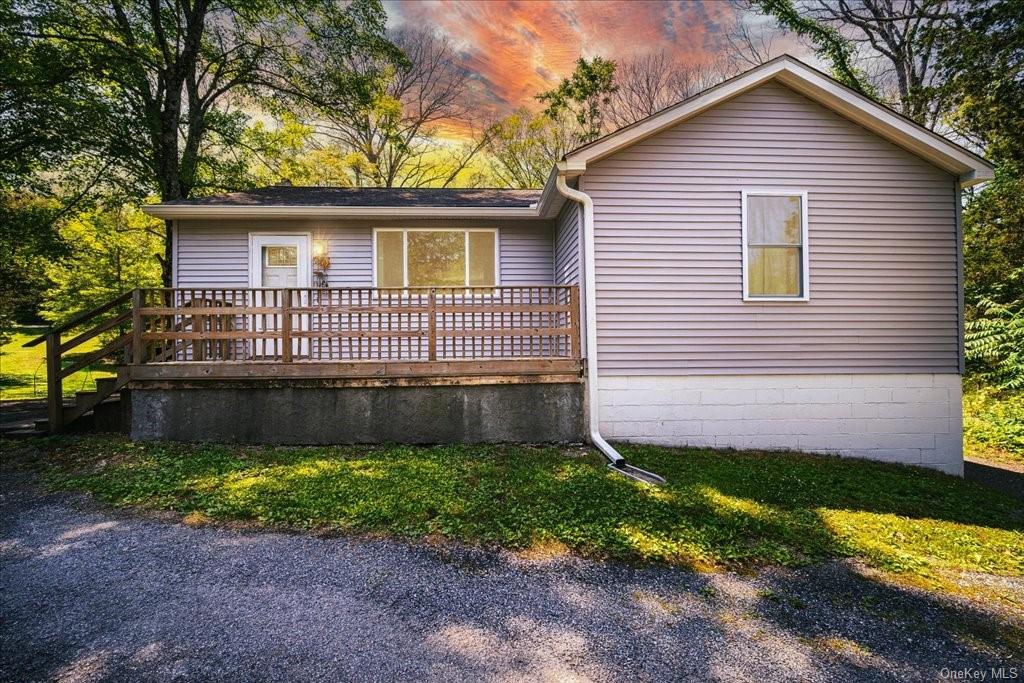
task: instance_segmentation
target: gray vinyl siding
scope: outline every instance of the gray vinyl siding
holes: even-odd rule
[[[857,372],[958,372],[958,293],[954,177],[781,85],[771,83],[737,97],[709,111],[593,164],[582,178],[583,188],[594,200],[600,371],[609,375],[660,375]],[[742,301],[741,230],[741,189],[782,188],[808,191],[810,270],[810,301],[805,303],[751,303]]]
[[[501,227],[499,236],[500,284],[507,285],[553,284],[552,225],[548,222],[522,221]]]
[[[248,258],[248,231],[244,229],[216,227],[210,228],[191,221],[178,221],[175,232],[177,257],[177,270],[174,281],[181,287],[247,287],[249,283]]]
[[[507,285],[552,284],[552,224],[546,221],[499,224],[483,221],[461,224],[457,221],[358,222],[354,221],[178,221],[176,232],[177,267],[176,283],[180,287],[247,287],[249,283],[248,266],[248,232],[310,232],[316,240],[326,240],[331,261],[328,278],[331,287],[364,287],[373,285],[372,242],[373,227],[468,227],[498,228],[501,283]]]
[[[555,225],[554,248],[554,283],[559,284],[580,284],[580,237],[579,204],[574,201],[567,201],[557,217]]]

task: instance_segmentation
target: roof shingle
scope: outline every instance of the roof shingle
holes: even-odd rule
[[[518,190],[487,188],[370,188],[270,186],[256,189],[184,200],[168,201],[164,205],[193,206],[279,206],[283,207],[296,206],[439,207],[471,207],[526,208],[540,200],[541,190]]]

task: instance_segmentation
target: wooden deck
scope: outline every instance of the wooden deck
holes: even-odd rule
[[[49,417],[52,432],[89,410],[90,404],[69,412],[60,401],[63,379],[104,357],[119,359],[118,381],[108,387],[107,395],[126,386],[203,387],[243,383],[267,386],[403,386],[582,382],[579,293],[577,286],[542,285],[476,288],[373,288],[199,289],[159,288],[134,290],[29,343],[47,342]],[[65,367],[62,357],[82,342],[100,335],[111,338],[100,350]],[[89,327],[68,341],[61,341],[63,332]],[[105,399],[98,391],[94,403]]]

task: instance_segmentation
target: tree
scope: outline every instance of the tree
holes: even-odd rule
[[[974,319],[998,309],[991,302],[1014,307],[1024,300],[1024,207],[1024,92],[1024,0],[996,0],[973,4],[953,26],[945,28],[939,36],[941,88],[950,106],[949,120],[955,129],[985,151],[986,156],[996,164],[995,179],[971,197],[963,216],[965,272],[965,295],[968,317]]]
[[[612,131],[633,123],[681,101],[726,79],[734,69],[724,60],[698,65],[674,62],[667,52],[663,50],[624,59],[617,63],[614,77],[615,91],[609,95],[602,115]]]
[[[885,102],[926,127],[935,128],[945,112],[943,101],[935,87],[938,83],[937,60],[937,39],[941,30],[955,20],[956,14],[949,0],[804,0],[797,6],[790,0],[754,0],[754,5],[775,18],[781,25],[811,42],[819,56],[829,62],[837,79],[849,86]]]
[[[345,98],[326,102],[314,112],[319,121],[318,131],[326,138],[335,142],[344,153],[360,155],[365,163],[352,165],[354,184],[387,187],[447,186],[453,183],[481,149],[480,136],[473,136],[475,141],[464,145],[450,145],[440,135],[441,125],[468,127],[472,122],[472,108],[467,97],[468,74],[461,65],[449,41],[426,29],[406,28],[389,33],[390,40],[405,54],[405,62],[394,64],[382,56],[356,54],[345,65],[352,73],[361,75],[368,87],[367,96],[360,98]]]
[[[861,92],[865,92],[865,85],[862,81],[862,76],[853,64],[854,53],[852,45],[835,27],[827,25],[798,11],[792,0],[750,0],[750,5],[775,18],[781,26],[812,43],[817,56],[831,65],[834,77],[844,84]]]
[[[87,61],[78,47],[32,40],[18,33],[22,23],[9,0],[0,0],[0,294],[0,338],[5,337],[15,320],[36,322],[36,306],[46,283],[41,263],[67,255],[67,246],[59,235],[58,221],[88,201],[104,166],[97,131],[104,100],[94,90],[84,67]],[[76,124],[61,131],[52,121],[73,119]]]
[[[160,286],[162,269],[153,256],[161,250],[163,238],[162,223],[147,216],[136,208],[126,205],[117,208],[89,210],[66,222],[61,231],[71,250],[68,257],[44,264],[45,275],[50,282],[41,311],[44,318],[55,324],[61,323],[85,309],[92,308],[136,287]]]
[[[328,186],[352,186],[353,166],[360,167],[362,157],[353,153],[347,153],[333,145],[325,144],[317,138],[315,126],[300,121],[293,115],[285,113],[275,125],[268,125],[261,121],[254,123],[242,138],[236,151],[239,155],[239,161],[246,164],[254,183],[258,185],[271,185],[283,181],[299,186],[317,185]]]
[[[942,83],[940,89],[949,106],[949,118],[955,129],[985,151],[989,158],[997,162],[1024,166],[1024,0],[979,0],[962,13],[955,24],[940,31],[937,43],[939,50],[938,70]]]
[[[569,112],[582,130],[581,141],[585,143],[597,139],[605,131],[604,112],[617,88],[615,81],[616,62],[597,57],[589,61],[582,57],[577,60],[575,69],[569,77],[565,78],[553,89],[539,94],[535,98],[547,105],[544,111],[551,119],[557,120],[562,112]]]
[[[581,138],[574,120],[567,120],[564,115],[557,120],[544,113],[534,114],[523,107],[488,128],[484,137],[491,175],[499,186],[520,189],[538,188],[544,185],[554,163],[580,143]]]
[[[30,46],[52,43],[80,57],[73,66],[74,77],[89,83],[93,92],[102,94],[95,134],[109,144],[105,152],[116,177],[134,186],[137,196],[155,192],[163,201],[188,197],[197,192],[228,188],[246,182],[234,174],[241,168],[223,151],[235,144],[247,129],[247,117],[240,107],[245,102],[273,98],[280,102],[319,102],[365,92],[364,75],[349,73],[344,64],[358,54],[388,55],[398,61],[402,55],[384,37],[385,14],[379,0],[355,0],[343,6],[331,0],[303,0],[293,3],[237,2],[225,0],[188,0],[166,3],[137,0],[44,0],[29,5],[16,18],[13,35]],[[76,126],[76,106],[48,121],[52,135],[59,137]],[[170,231],[166,234],[163,261],[163,281],[170,282]]]
[[[731,30],[726,31],[724,35],[727,52],[725,59],[728,64],[730,75],[752,68],[771,60],[779,54],[775,46],[776,32],[767,29],[763,25],[759,28],[754,26],[750,14],[746,12],[738,12],[735,17]],[[743,3],[737,3],[742,8]]]

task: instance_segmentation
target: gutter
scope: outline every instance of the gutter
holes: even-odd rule
[[[599,426],[599,407],[596,311],[596,288],[594,242],[594,222],[593,201],[586,193],[569,187],[566,182],[566,169],[559,163],[555,187],[562,196],[583,205],[583,257],[587,361],[588,421],[590,442],[609,460],[608,467],[619,474],[650,484],[662,484],[666,481],[660,476],[628,464],[625,458],[602,437]]]

